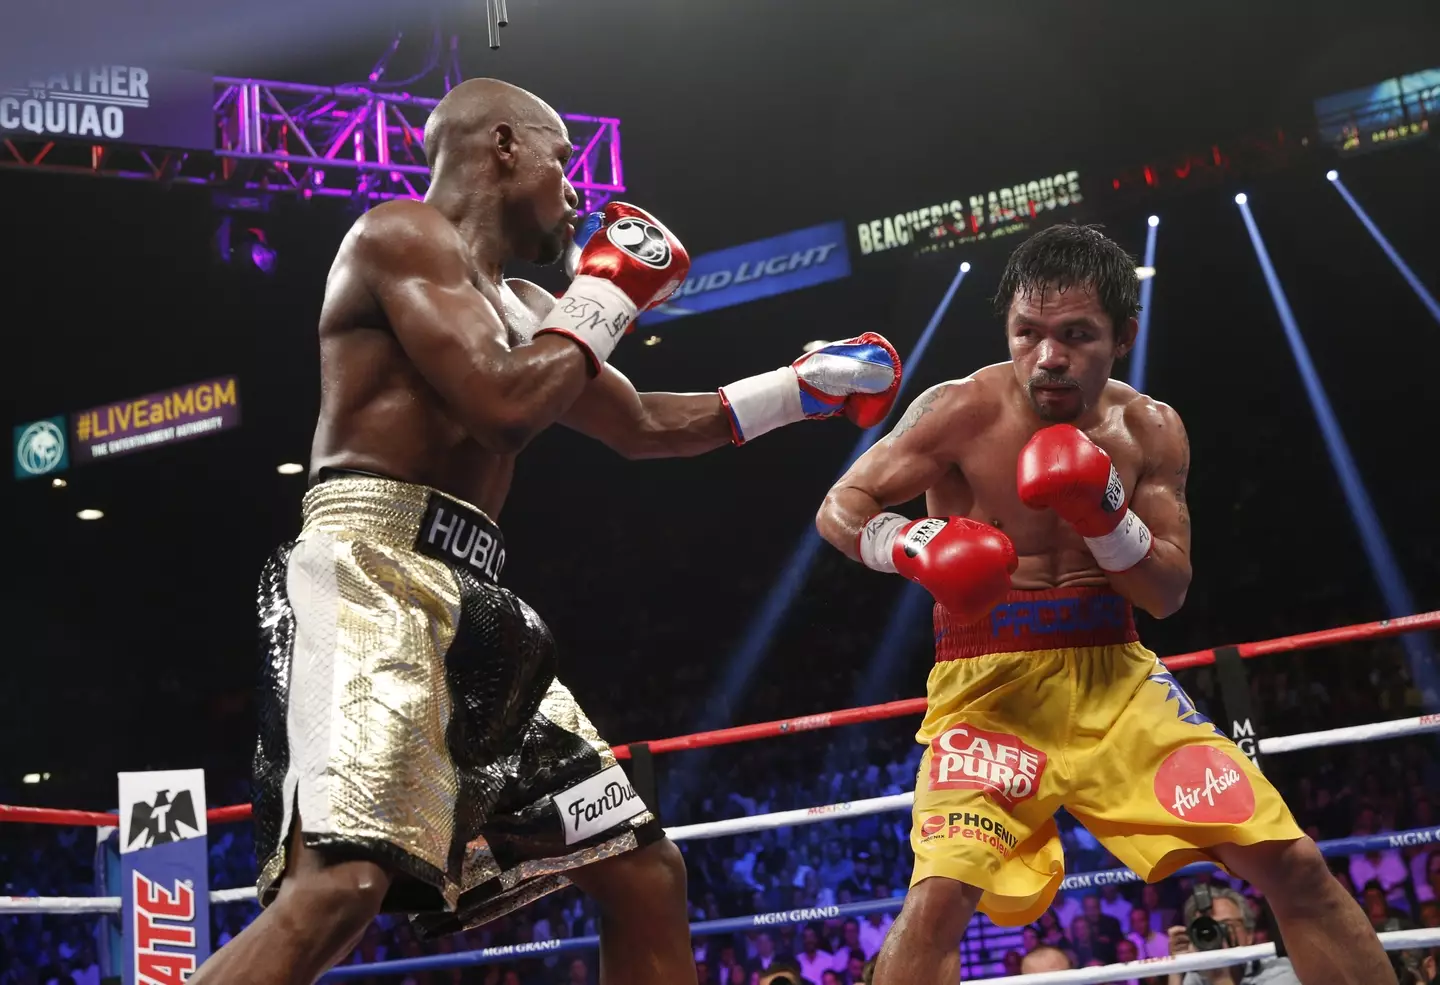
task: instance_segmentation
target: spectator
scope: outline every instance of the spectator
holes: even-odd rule
[[[848,966],[852,955],[860,957],[862,966],[867,953],[860,942],[860,929],[859,922],[853,918],[847,918],[843,924],[841,941],[834,951],[834,968],[838,971],[844,972],[848,970]]]
[[[86,943],[80,947],[71,975],[75,985],[100,985],[101,977],[100,970],[95,958],[93,945]]]
[[[1077,966],[1084,967],[1097,957],[1092,927],[1088,919],[1081,915],[1072,923],[1070,936],[1074,960]]]
[[[867,955],[878,955],[888,932],[894,921],[892,916],[887,913],[873,913],[866,916],[859,928],[860,948]],[[877,884],[877,898],[882,898],[878,894],[883,887]]]
[[[564,985],[590,985],[591,978],[588,963],[582,958],[576,957],[569,964],[567,977]]]
[[[737,963],[727,966],[725,975],[722,980],[723,985],[749,985],[751,974],[744,966]]]
[[[840,973],[833,969],[828,969],[822,972],[821,979],[821,985],[843,985]]]
[[[1409,922],[1391,906],[1384,890],[1378,880],[1372,880],[1366,885],[1362,898],[1362,904],[1366,914],[1377,933],[1406,929],[1409,929]]]
[[[1091,948],[1095,956],[1105,963],[1113,962],[1115,958],[1115,945],[1123,936],[1122,927],[1118,920],[1102,911],[1100,896],[1089,894],[1082,901],[1084,917],[1090,926]]]
[[[1021,974],[1032,974],[1068,970],[1074,967],[1068,955],[1056,947],[1042,946],[1026,954],[1021,961]]]
[[[749,970],[753,973],[763,974],[769,971],[779,958],[775,951],[775,947],[773,939],[769,933],[762,932],[755,938],[755,955],[748,965]]]
[[[822,985],[821,978],[823,971],[833,968],[833,954],[819,949],[820,929],[817,925],[812,923],[803,929],[801,951],[796,957],[800,973],[803,978],[814,985]]]
[[[845,968],[845,985],[860,985],[864,980],[864,970],[868,962],[860,951],[852,952]]]
[[[1141,888],[1141,905],[1150,914],[1150,931],[1166,934],[1169,927],[1175,925],[1180,918],[1176,908],[1162,904],[1161,889],[1160,884],[1148,883]]]
[[[1116,954],[1117,963],[1130,963],[1138,960],[1140,955],[1133,941],[1127,937],[1117,941]],[[1141,985],[1137,979],[1116,980],[1115,985]]]
[[[1022,930],[1022,947],[1023,953],[1028,954],[1036,950],[1040,945],[1040,934],[1038,928],[1034,925],[1027,925]]]
[[[1349,872],[1352,884],[1357,887],[1365,887],[1373,881],[1379,883],[1390,904],[1408,909],[1405,886],[1409,876],[1409,871],[1399,851],[1395,849],[1386,849],[1354,856],[1350,859]],[[1380,833],[1381,825],[1375,810],[1367,805],[1359,811],[1351,836],[1362,836]]]
[[[1167,985],[1300,985],[1288,958],[1268,958],[1247,964],[1201,972],[1189,972],[1184,975],[1171,974]],[[1233,889],[1212,884],[1210,917],[1225,927],[1229,938],[1225,947],[1242,947],[1252,944],[1257,921],[1255,911],[1250,901]],[[1195,918],[1198,909],[1197,900],[1193,896],[1186,902],[1182,915],[1185,924],[1169,928],[1171,954],[1189,953],[1195,950],[1186,930]]]
[[[1424,856],[1423,878],[1415,879],[1414,888],[1417,900],[1422,903],[1440,901],[1440,849],[1434,849]]]
[[[1016,950],[1010,950],[1004,955],[1003,960],[1004,973],[1008,976],[1014,976],[1022,973],[1022,953]]]
[[[1133,906],[1120,892],[1120,888],[1117,884],[1111,883],[1102,887],[1100,907],[1103,913],[1114,918],[1118,925],[1123,928],[1129,926],[1129,916]]]
[[[1169,943],[1167,935],[1151,930],[1151,916],[1143,907],[1135,907],[1130,913],[1130,933],[1126,936],[1135,945],[1139,958],[1154,958],[1169,956]]]
[[[1055,901],[1051,909],[1055,914],[1057,922],[1062,929],[1071,927],[1075,919],[1083,916],[1083,907],[1080,899],[1074,892],[1062,892],[1057,894]]]

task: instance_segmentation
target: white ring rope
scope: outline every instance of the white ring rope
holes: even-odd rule
[[[913,791],[828,805],[666,828],[666,834],[673,841],[700,840],[833,820],[909,809],[913,803]],[[1357,742],[1365,742],[1440,731],[1440,715],[1433,714],[1413,718],[1271,738],[1262,738],[1259,743],[1260,752],[1269,754]],[[120,912],[120,897],[0,897],[0,912],[49,913],[107,913]],[[254,886],[212,891],[209,901],[220,904],[254,900],[257,895]],[[1069,978],[1055,981],[1083,981]]]
[[[1052,972],[984,979],[985,985],[1101,985],[1105,983],[1226,967],[1274,957],[1276,948],[1273,942],[1207,952],[1193,952],[1171,957]],[[1440,944],[1440,928],[1381,933],[1377,936],[1386,951],[1404,950]]]
[[[1356,742],[1366,742],[1440,731],[1440,714],[1432,714],[1419,717],[1270,738],[1260,738],[1259,751],[1265,754],[1277,753],[1332,746]]]

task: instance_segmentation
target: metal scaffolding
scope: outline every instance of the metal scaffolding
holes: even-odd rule
[[[423,156],[423,122],[438,100],[356,86],[326,87],[274,81],[223,77],[215,78],[215,151],[189,152],[122,145],[20,139],[13,135],[4,140],[0,168],[36,169],[82,175],[212,187],[229,193],[235,200],[276,194],[349,199],[362,207],[396,197],[422,197],[429,183]],[[594,210],[624,189],[619,119],[563,113],[576,149],[568,173],[585,210]]]

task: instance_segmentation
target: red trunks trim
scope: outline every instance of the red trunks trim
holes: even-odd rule
[[[1012,590],[986,617],[968,625],[956,624],[942,605],[934,605],[934,621],[937,662],[1005,652],[1118,645],[1139,641],[1130,602],[1106,588],[1089,587],[1030,591]]]

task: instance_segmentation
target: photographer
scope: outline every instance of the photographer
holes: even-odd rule
[[[1250,901],[1232,889],[1200,883],[1183,907],[1184,926],[1171,927],[1168,932],[1171,954],[1176,955],[1197,951],[1247,946],[1255,942],[1256,913]],[[1169,985],[1300,985],[1288,958],[1268,958],[1249,963],[1201,972],[1169,975]]]

